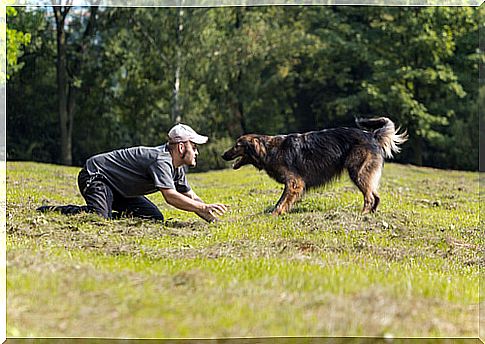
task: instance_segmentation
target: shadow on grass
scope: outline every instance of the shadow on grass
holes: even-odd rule
[[[177,228],[175,229],[184,228],[188,228],[195,229],[199,223],[200,226],[200,221],[182,221],[170,219],[166,220],[163,224],[165,227],[172,228]]]

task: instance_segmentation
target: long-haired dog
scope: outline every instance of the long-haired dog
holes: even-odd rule
[[[363,213],[375,212],[379,204],[380,200],[377,190],[385,158],[392,158],[393,154],[400,151],[399,146],[407,140],[406,132],[400,133],[391,120],[385,117],[365,119],[356,119],[356,123],[359,128],[350,128],[342,127],[304,133],[272,136],[252,134],[244,135],[238,138],[234,146],[226,151],[221,157],[227,161],[237,159],[232,168],[237,169],[244,165],[251,164],[260,170],[265,170],[270,177],[285,185],[284,191],[276,205],[273,214],[278,215],[289,211],[296,201],[300,199],[306,189],[319,186],[327,183],[339,176],[346,168],[351,179],[364,195]]]

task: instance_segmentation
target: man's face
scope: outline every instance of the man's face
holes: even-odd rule
[[[196,144],[191,142],[192,141],[189,141],[182,143],[184,145],[183,152],[181,157],[185,165],[192,166],[190,167],[195,167],[197,162],[196,161],[197,156],[199,153]]]

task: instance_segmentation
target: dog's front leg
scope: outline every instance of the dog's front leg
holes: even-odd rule
[[[272,215],[279,215],[285,212],[287,207],[289,195],[289,189],[287,185],[285,185],[284,191],[276,205],[274,211],[273,209]]]
[[[301,177],[294,176],[289,178],[285,184],[285,188],[282,195],[277,203],[275,208],[272,213],[274,215],[280,215],[287,212],[291,209],[295,202],[299,200],[303,194],[305,187],[305,183]]]

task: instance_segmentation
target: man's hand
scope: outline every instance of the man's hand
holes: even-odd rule
[[[227,210],[227,206],[223,204],[205,204],[205,205],[201,210],[196,212],[196,214],[208,222],[214,222],[218,220],[218,216],[222,216]]]
[[[173,189],[161,188],[160,190],[167,203],[179,209],[196,213],[200,217],[205,220],[209,222],[213,222],[217,220],[219,216],[223,215],[227,210],[227,206],[223,204],[206,204],[193,192],[182,194]]]

